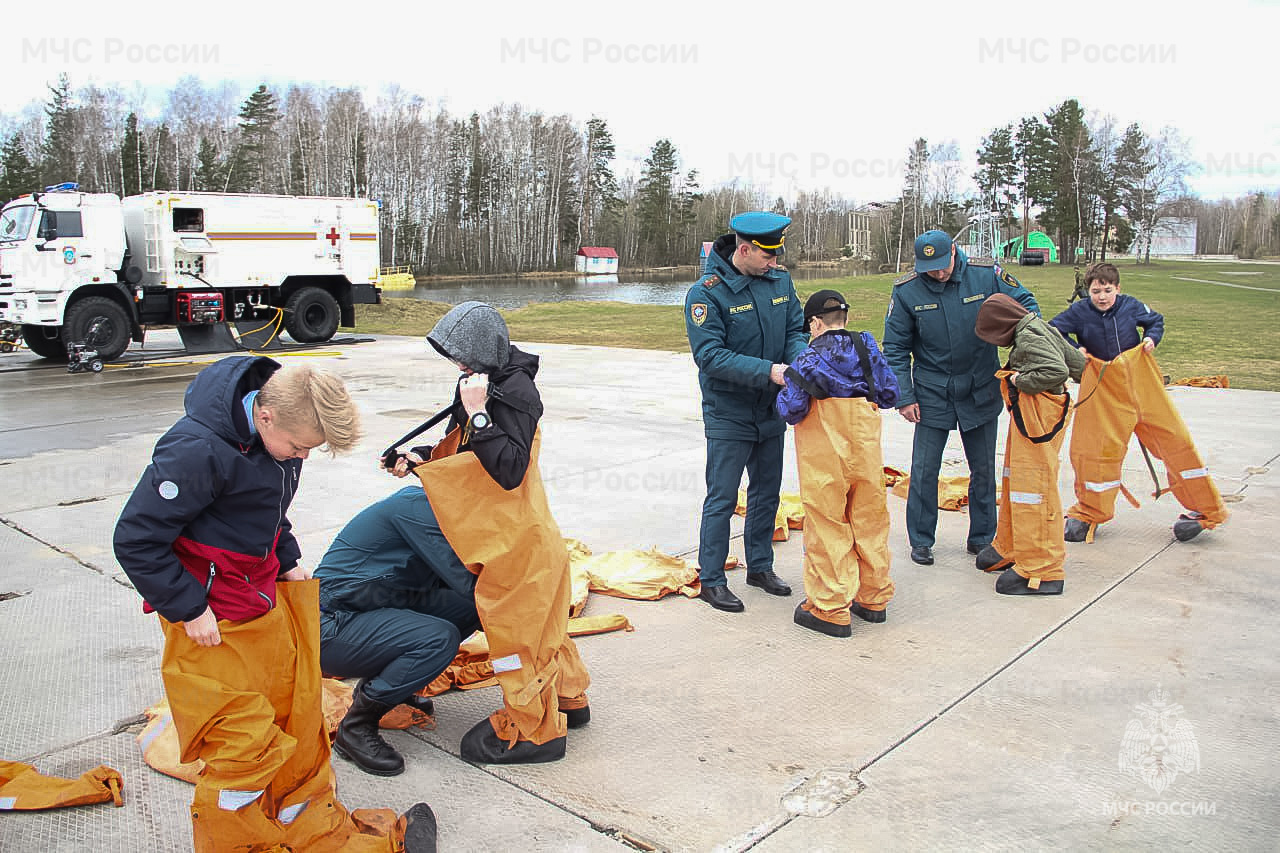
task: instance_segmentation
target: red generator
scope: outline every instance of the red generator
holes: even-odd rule
[[[179,291],[176,295],[176,314],[178,323],[212,324],[225,322],[223,295],[218,291],[202,292]]]

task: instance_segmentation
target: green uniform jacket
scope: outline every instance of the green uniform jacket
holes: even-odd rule
[[[1015,331],[1013,345],[1008,354],[1008,368],[1019,373],[1016,383],[1018,390],[1030,394],[1045,392],[1062,393],[1067,376],[1078,382],[1081,378],[1086,362],[1085,356],[1065,339],[1058,331],[1037,315],[1030,314],[1018,321]]]
[[[999,367],[998,348],[979,339],[974,332],[976,314],[987,296],[1002,292],[1012,297],[1030,311],[1039,313],[1035,298],[1019,282],[988,259],[971,261],[957,248],[955,265],[950,279],[943,284],[925,275],[904,276],[895,283],[886,320],[882,349],[898,380],[901,393],[898,408],[918,402],[922,425],[949,431],[957,426],[966,431],[996,419],[1004,405],[994,373]]]
[[[722,252],[733,253],[734,235],[719,237],[706,264],[707,273],[687,291],[685,307],[686,329],[693,357],[698,367],[705,435],[710,438],[758,441],[785,433],[786,426],[775,410],[775,399],[780,388],[769,379],[773,363],[790,364],[807,345],[802,308],[789,273],[778,268],[758,277],[740,273]]]

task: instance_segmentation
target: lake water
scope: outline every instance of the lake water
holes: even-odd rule
[[[482,301],[499,308],[510,309],[537,302],[586,301],[615,301],[634,304],[667,305],[683,305],[686,291],[696,281],[688,270],[677,272],[622,273],[618,276],[582,276],[571,274],[555,277],[502,277],[446,280],[402,290],[384,290],[383,298],[414,298],[456,305],[467,300]],[[830,268],[802,269],[791,271],[795,281],[848,276],[854,273]]]

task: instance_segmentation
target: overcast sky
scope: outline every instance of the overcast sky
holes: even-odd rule
[[[668,137],[681,154],[683,170],[698,169],[704,187],[740,178],[783,194],[826,187],[858,202],[898,196],[906,150],[921,135],[933,146],[955,141],[971,174],[973,153],[989,130],[1077,97],[1088,113],[1114,116],[1120,127],[1136,121],[1152,135],[1168,124],[1182,130],[1200,167],[1190,185],[1206,199],[1280,187],[1280,100],[1275,96],[1280,0],[1225,0],[1192,6],[1091,0],[1014,3],[894,1],[864,5],[809,2],[706,4],[660,0],[632,3],[551,2],[287,3],[258,2],[91,4],[73,1],[12,16],[0,36],[0,111],[12,113],[48,95],[47,85],[65,70],[75,88],[90,82],[152,92],[151,111],[178,78],[192,73],[209,85],[233,80],[244,98],[261,81],[282,89],[291,81],[365,89],[370,103],[392,82],[460,115],[509,102],[584,122],[594,114],[607,120],[619,148],[615,172],[635,171],[655,140]]]

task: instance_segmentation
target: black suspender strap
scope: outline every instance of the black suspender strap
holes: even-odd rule
[[[1049,442],[1064,428],[1071,405],[1070,393],[1065,393],[1061,417],[1055,426],[1046,434],[1039,436],[1029,436],[1020,407],[1020,393],[1010,377],[1004,377],[1009,391],[1009,410],[1019,432],[1032,443],[1037,444]]]
[[[877,397],[877,391],[871,367],[869,351],[860,333],[851,335],[852,341],[858,356],[860,365],[867,387],[867,399],[874,403]]]
[[[825,399],[829,397],[829,393],[811,381],[806,378],[793,367],[788,366],[784,375],[788,378],[795,384],[815,399]]]

